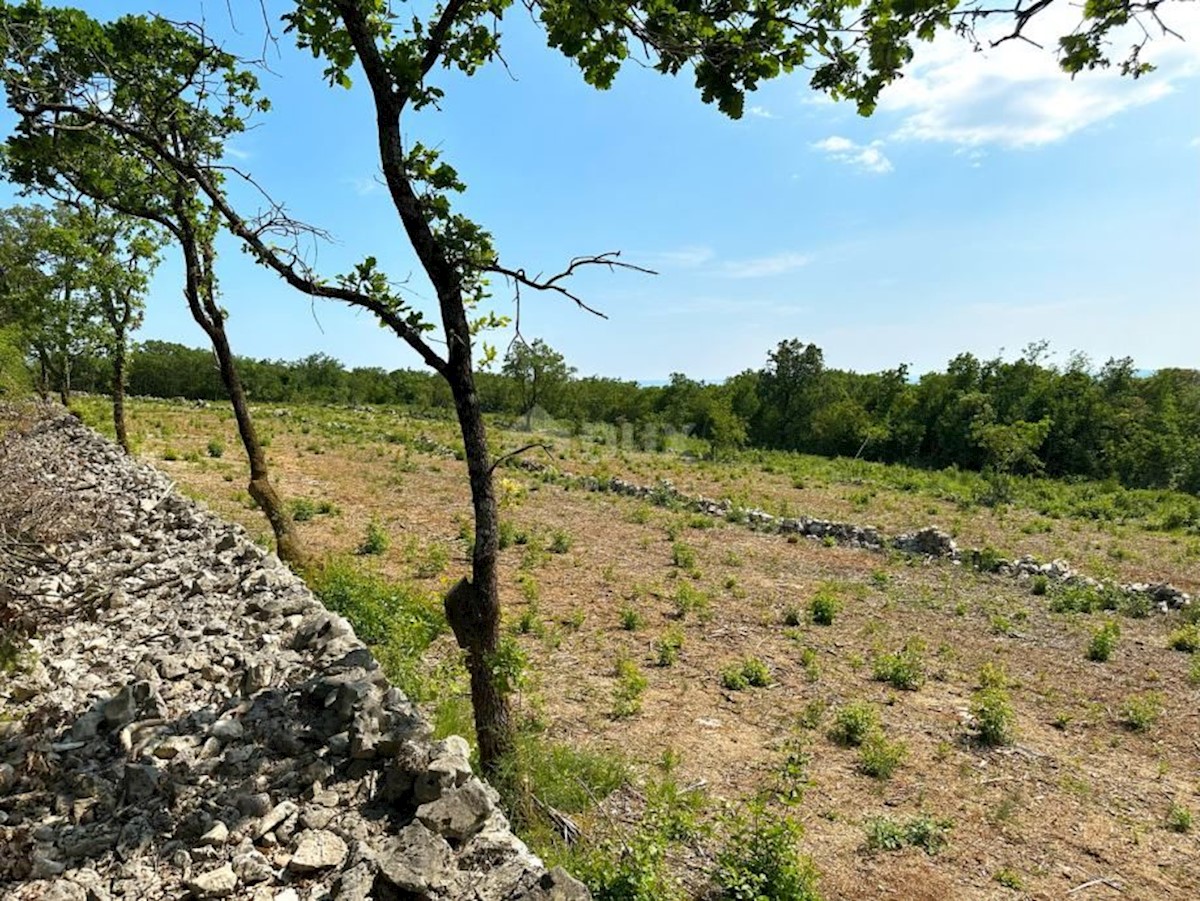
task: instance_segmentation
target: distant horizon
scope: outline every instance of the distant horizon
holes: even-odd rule
[[[577,371],[571,377],[577,379],[595,378],[637,383],[641,387],[664,387],[670,384],[670,377],[645,379],[604,374],[599,372],[581,373]],[[390,367],[370,364],[352,365],[330,353],[315,351],[337,361],[347,371],[355,369],[382,369],[387,372],[406,371],[434,375],[433,371],[417,363]],[[140,332],[133,335],[134,344],[140,344],[149,341],[161,341],[182,346],[192,350],[211,352],[211,345],[201,342],[190,343],[140,335]],[[243,353],[234,346],[233,351],[237,357],[251,359],[261,362],[296,363],[314,354],[303,354],[292,358],[266,357]],[[1200,371],[1200,367],[1176,366],[1165,366],[1154,368],[1134,368],[1133,375],[1139,378],[1147,378],[1162,370],[1173,369],[1188,371]],[[825,368],[852,372],[858,374],[872,374],[893,369],[902,364],[902,361],[889,366],[864,370],[826,364]],[[715,379],[695,378],[685,370],[681,373],[694,381],[710,384],[720,384],[747,370],[743,369]],[[916,383],[925,373],[945,371],[945,364],[938,368],[919,371],[910,366],[909,383]],[[1019,355],[997,355],[985,357],[974,354],[976,358],[984,362],[1000,357],[1006,360],[1016,359]],[[1046,360],[1040,361],[1041,365],[1053,364],[1057,356],[1050,348]],[[499,375],[501,356],[490,370],[477,370]],[[768,354],[764,353],[762,364],[746,368],[756,371],[765,368]],[[1092,361],[1094,372],[1107,361]],[[947,365],[959,354],[954,354],[946,360]],[[565,363],[573,365],[568,357]],[[828,349],[821,347],[822,353]]]

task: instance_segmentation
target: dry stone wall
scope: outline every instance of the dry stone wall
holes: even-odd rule
[[[91,527],[54,545],[0,561],[3,591],[36,607],[43,625],[21,670],[0,680],[0,897],[17,901],[104,901],[108,899],[243,898],[265,901],[465,899],[472,901],[571,901],[590,897],[584,887],[560,870],[549,871],[510,830],[494,790],[471,773],[465,740],[433,741],[418,711],[386,678],[345,619],[326,611],[297,577],[243,534],[174,491],[163,474],[135,462],[69,416],[41,420],[21,436],[26,464],[0,473],[0,494],[37,485],[71,494],[75,508],[91,512]]]

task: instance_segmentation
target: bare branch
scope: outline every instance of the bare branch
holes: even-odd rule
[[[544,277],[540,274],[533,276],[528,275],[524,269],[510,269],[501,265],[497,262],[485,267],[484,271],[501,275],[513,282],[517,289],[519,302],[519,291],[522,286],[535,290],[557,293],[571,300],[580,308],[601,318],[608,319],[607,315],[590,306],[571,290],[565,287],[563,283],[581,269],[590,266],[606,267],[611,271],[618,269],[633,271],[651,275],[658,275],[656,271],[620,260],[620,251],[613,251],[592,255],[573,258],[565,269],[549,277]]]

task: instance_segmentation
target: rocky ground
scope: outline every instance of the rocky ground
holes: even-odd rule
[[[0,443],[0,580],[0,624],[35,633],[0,683],[0,897],[15,899],[203,898],[308,899],[586,899],[587,890],[560,870],[548,871],[509,830],[494,791],[471,773],[462,739],[432,742],[417,710],[381,676],[377,663],[343,619],[324,610],[297,577],[232,527],[175,492],[165,476],[132,460],[69,416],[29,422]]]

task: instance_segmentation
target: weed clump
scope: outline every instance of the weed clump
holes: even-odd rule
[[[840,603],[836,595],[827,587],[822,587],[810,601],[809,610],[811,621],[817,625],[828,626],[832,625],[837,614],[840,609]]]
[[[859,747],[867,737],[880,729],[880,717],[877,709],[869,703],[862,701],[855,701],[844,706],[836,712],[833,724],[828,733],[830,739],[838,744],[849,747]]]
[[[877,681],[887,682],[897,689],[911,691],[919,689],[924,683],[926,679],[923,660],[922,643],[918,640],[910,639],[899,652],[885,653],[876,658],[873,667],[873,678]]]
[[[811,859],[800,855],[796,849],[803,828],[790,818],[769,811],[763,804],[753,804],[747,813],[731,816],[722,824],[728,838],[718,855],[714,881],[719,889],[721,901],[761,901],[765,899],[787,899],[791,901],[821,901],[817,889],[817,871]]]
[[[980,744],[991,747],[998,747],[1010,744],[1014,738],[1015,716],[1007,689],[998,685],[981,689],[975,694],[971,709],[975,735]]]
[[[1120,631],[1119,625],[1114,621],[1108,621],[1093,632],[1087,650],[1087,659],[1096,662],[1107,662],[1116,646]]]
[[[868,821],[866,828],[868,849],[872,851],[898,851],[906,847],[918,847],[930,855],[936,854],[946,846],[949,832],[953,825],[950,820],[936,819],[924,814],[905,821],[898,821],[886,816],[874,818]]]

